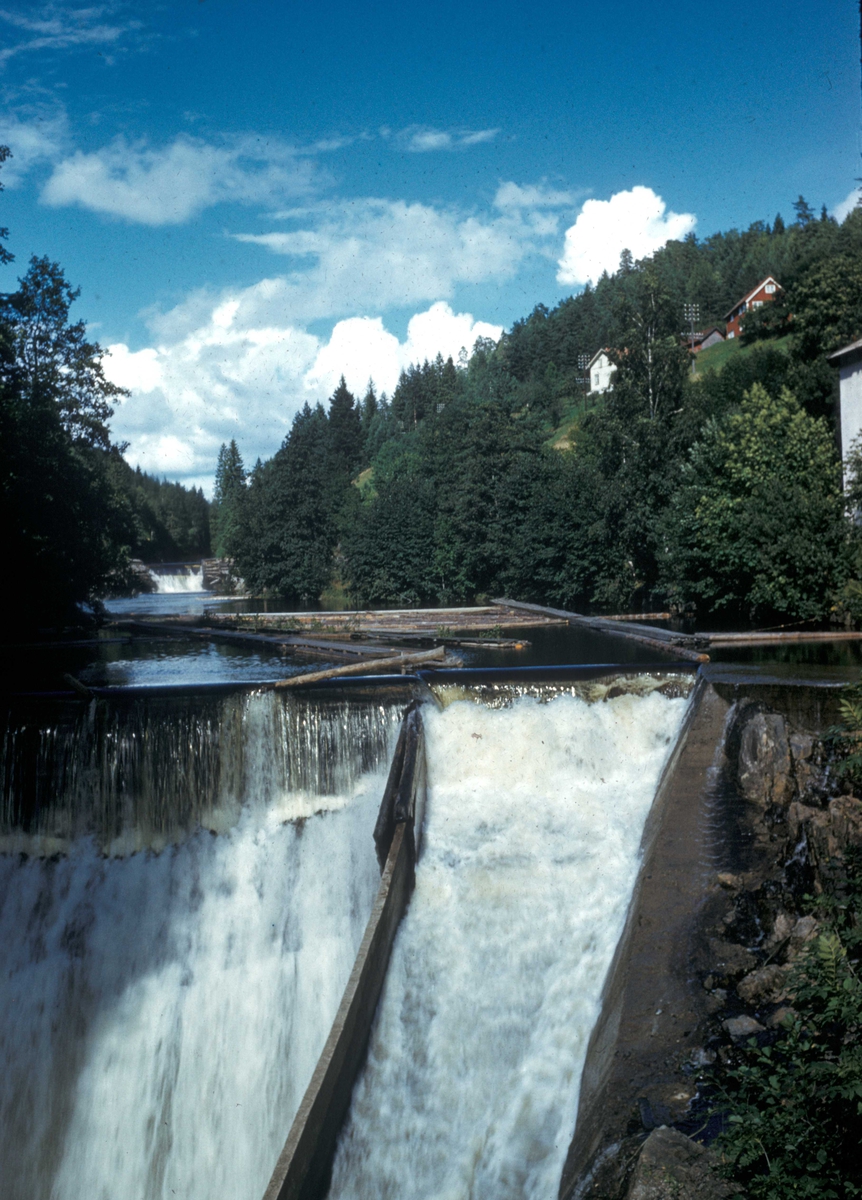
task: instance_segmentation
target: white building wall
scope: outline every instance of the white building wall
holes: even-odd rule
[[[852,444],[862,433],[862,362],[857,362],[840,368],[840,402],[842,455],[846,458]],[[849,480],[845,468],[845,487]]]
[[[590,366],[590,393],[597,393],[604,392],[612,389],[612,376],[616,370],[616,366],[612,364],[606,353],[602,352],[593,361]]]

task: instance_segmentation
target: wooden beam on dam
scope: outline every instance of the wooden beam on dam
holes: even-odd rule
[[[625,627],[624,622],[618,619],[594,617],[501,597],[492,602],[499,607],[528,612],[566,620],[570,625],[584,628],[607,636],[628,639],[664,654],[669,654],[689,661],[708,662],[710,657],[703,650],[704,643],[695,635],[679,633],[654,627],[638,627],[642,629],[648,629],[648,633],[635,631]]]
[[[419,707],[411,703],[405,714],[374,833],[379,856],[388,837],[379,890],[349,979],[329,1035],[262,1200],[322,1200],[327,1194],[338,1136],[349,1109],[353,1087],[366,1056],[373,1020],[386,975],[393,943],[414,886],[415,858],[424,810],[425,776],[424,735]]]

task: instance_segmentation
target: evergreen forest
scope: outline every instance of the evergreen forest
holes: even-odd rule
[[[798,198],[792,221],[757,222],[748,229],[670,243],[642,263],[624,251],[617,271],[551,309],[539,305],[496,343],[481,340],[457,362],[440,358],[405,370],[391,396],[353,396],[342,380],[326,407],[305,405],[277,453],[247,472],[234,442],[221,449],[213,513],[219,552],[230,556],[252,592],[277,594],[296,606],[314,605],[325,594],[358,606],[462,605],[500,594],[580,611],[644,610],[658,606],[734,621],[856,619],[862,614],[862,544],[855,517],[858,487],[843,494],[837,431],[837,373],[826,356],[862,334],[862,209],[840,223]],[[699,304],[702,328],[722,321],[729,309],[768,274],[784,288],[775,301],[745,315],[742,339],[695,364],[684,340],[684,305]],[[611,392],[588,396],[583,364],[605,346],[617,368]]]

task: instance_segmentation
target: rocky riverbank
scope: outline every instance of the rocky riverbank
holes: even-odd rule
[[[751,1038],[762,1048],[778,1044],[794,1014],[793,971],[801,956],[822,931],[815,897],[829,892],[841,876],[849,847],[862,846],[862,804],[836,769],[835,752],[821,733],[805,728],[761,701],[742,699],[730,711],[722,770],[727,835],[736,841],[735,870],[717,872],[706,891],[689,962],[703,990],[705,1015],[689,1043],[696,1046],[681,1065],[681,1085],[687,1076],[695,1093],[687,1115],[666,1124],[645,1100],[634,1115],[623,1144],[613,1156],[614,1171],[598,1171],[584,1195],[643,1200],[718,1200],[740,1191],[721,1176],[716,1150],[709,1148],[720,1122],[709,1114],[714,1098],[742,1059]]]

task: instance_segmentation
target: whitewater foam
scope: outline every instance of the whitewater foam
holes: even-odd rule
[[[643,696],[624,695],[595,704],[566,694],[545,703],[526,696],[497,711],[460,699],[439,713],[425,709],[430,786],[423,845],[411,904],[397,938],[364,1072],[355,1088],[351,1112],[338,1147],[330,1196],[337,1199],[510,1200],[555,1195],[575,1120],[579,1081],[605,975],[620,934],[637,869],[641,833],[661,772],[682,721],[687,701],[655,693]]]
[[[339,1005],[380,881],[372,833],[399,716],[396,707],[370,706],[343,719],[338,708],[260,695],[245,703],[242,737],[230,742],[243,761],[222,772],[220,788],[235,791],[222,799],[234,815],[218,835],[200,827],[166,848],[115,856],[101,852],[94,834],[66,839],[64,854],[48,858],[0,855],[0,1156],[3,1200],[167,1200],[260,1199]],[[144,740],[130,736],[140,758],[160,751],[150,715]],[[167,740],[179,754],[182,728]]]
[[[156,584],[156,592],[163,594],[175,594],[196,593],[204,591],[203,574],[202,568],[192,568],[183,571],[173,572],[161,572],[156,568],[150,568],[150,573]]]

